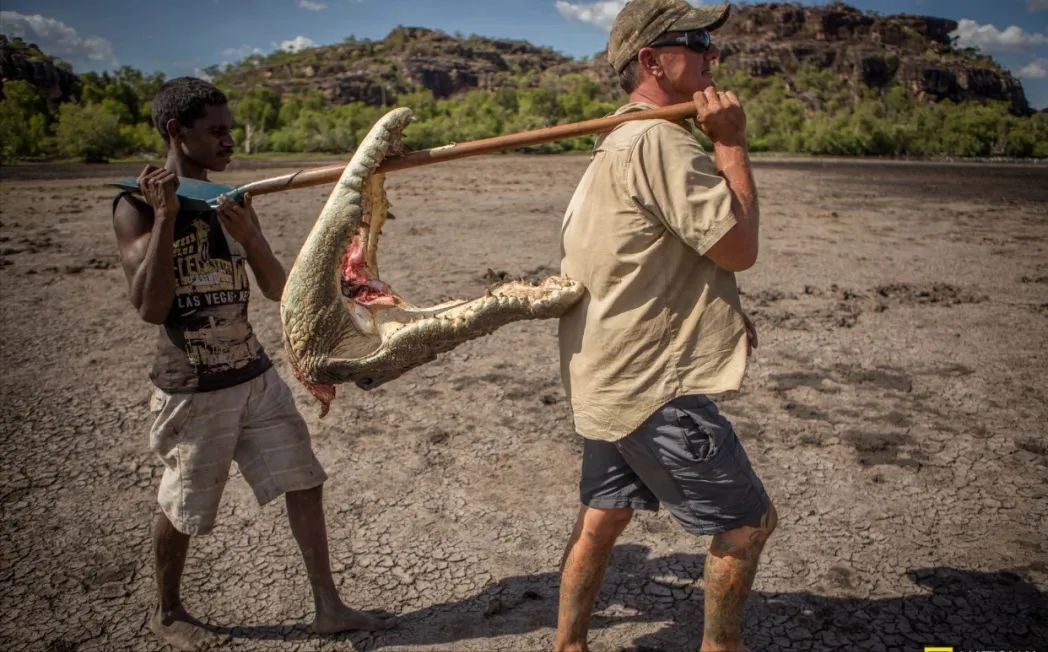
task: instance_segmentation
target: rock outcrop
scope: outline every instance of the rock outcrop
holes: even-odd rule
[[[936,101],[1004,100],[1017,115],[1031,112],[1021,85],[1013,76],[988,57],[954,47],[950,35],[958,27],[955,21],[935,17],[905,15],[883,16],[863,12],[842,3],[811,7],[782,3],[738,6],[733,17],[717,34],[725,65],[742,69],[754,76],[791,75],[804,65],[830,69],[852,84],[883,88],[898,81],[912,95]]]
[[[954,46],[950,36],[958,24],[949,19],[901,14],[886,16],[861,11],[842,3],[818,6],[774,3],[736,6],[731,20],[715,34],[723,64],[755,76],[783,76],[791,88],[793,76],[806,65],[831,70],[852,87],[885,88],[898,83],[911,95],[930,101],[972,101],[999,100],[1008,102],[1014,114],[1031,113],[1020,82],[989,57]],[[579,73],[599,83],[607,100],[620,97],[617,82],[602,53],[580,61],[521,40],[452,36],[439,31],[417,27],[397,27],[381,41],[354,40],[297,52],[250,57],[219,74],[220,83],[239,91],[265,85],[282,94],[318,89],[333,104],[361,101],[373,105],[390,105],[398,95],[427,88],[439,99],[474,89],[492,90],[504,87],[538,86],[543,80]],[[48,57],[35,46],[0,36],[0,69],[2,80],[23,79],[35,84],[52,105],[77,96],[79,81],[65,63]]]
[[[417,27],[397,27],[382,41],[355,41],[257,60],[247,60],[222,76],[222,80],[235,87],[250,87],[255,84],[263,84],[283,93],[311,89],[318,90],[333,103],[363,102],[376,105],[388,103],[396,95],[425,88],[439,98],[474,89],[490,90],[517,83],[522,75],[537,75],[564,65],[580,68],[579,63],[550,49],[537,47],[522,41],[478,37],[458,38],[438,31]]]
[[[0,35],[0,97],[2,97],[2,83],[12,80],[25,80],[40,89],[41,94],[52,106],[72,99],[78,92],[80,81],[68,65],[45,54],[34,44],[26,44],[19,39],[9,40],[5,35]]]
[[[735,6],[733,18],[716,33],[724,64],[757,76],[781,75],[789,81],[805,65],[831,69],[849,84],[883,89],[897,82],[912,95],[931,101],[1004,100],[1017,115],[1031,111],[1019,82],[987,56],[954,47],[949,34],[958,26],[952,19],[908,15],[880,16],[839,3],[813,7],[784,3]],[[599,83],[609,99],[620,96],[616,80],[602,53],[590,59],[573,59],[523,41],[454,36],[425,28],[397,27],[382,41],[355,41],[303,51],[248,59],[222,75],[222,81],[236,88],[250,88],[259,83],[284,93],[316,88],[335,104],[359,101],[377,105],[389,103],[398,94],[426,88],[440,99],[467,90],[536,85],[545,77],[579,73]]]

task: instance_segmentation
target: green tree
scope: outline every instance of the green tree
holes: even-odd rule
[[[127,143],[120,129],[120,120],[117,114],[108,110],[101,104],[84,104],[67,103],[60,106],[58,120],[56,124],[56,137],[59,149],[64,154],[78,157],[85,162],[103,162],[126,151]]]
[[[81,83],[80,103],[86,104],[100,104],[109,100],[109,111],[115,110],[128,121],[136,121],[138,114],[138,98],[133,88],[122,80],[118,80],[108,72],[99,73],[87,72],[80,75]],[[116,108],[117,104],[121,108]]]
[[[437,109],[437,102],[432,92],[427,89],[420,90],[402,94],[396,98],[396,105],[404,107],[409,107],[412,111],[416,121],[424,121],[432,119],[436,115]]]
[[[282,97],[278,112],[277,125],[282,127],[291,124],[302,111],[309,110],[320,111],[329,105],[328,101],[320,91],[314,90],[286,95]]]
[[[280,111],[280,96],[274,91],[267,87],[261,86],[255,88],[233,101],[233,111],[238,123],[242,124],[244,129],[243,149],[244,153],[251,153],[259,147],[259,141],[264,139],[266,131],[276,126]]]
[[[35,86],[23,80],[11,80],[3,85],[4,98],[0,103],[0,159],[6,161],[20,158],[37,157],[44,155],[49,148],[48,125],[51,120],[46,103]]]
[[[161,136],[151,124],[140,122],[133,125],[125,124],[119,124],[119,132],[124,146],[128,153],[161,157],[165,155],[167,147]]]

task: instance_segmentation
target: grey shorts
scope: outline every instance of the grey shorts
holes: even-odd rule
[[[583,504],[595,508],[629,508],[656,511],[661,502],[687,531],[694,534],[714,534],[745,526],[756,526],[770,507],[770,501],[761,481],[756,475],[732,426],[707,396],[692,395],[677,398],[665,404],[628,436],[613,442],[585,439],[579,497]]]
[[[306,490],[322,484],[327,478],[312,449],[308,429],[295,404],[290,390],[273,367],[254,379],[229,388],[199,393],[167,393],[158,389],[154,393],[151,407],[156,416],[150,435],[150,447],[165,466],[157,496],[159,505],[174,527],[183,533],[197,535],[209,533],[213,527],[232,462],[236,463],[260,505],[290,491]]]

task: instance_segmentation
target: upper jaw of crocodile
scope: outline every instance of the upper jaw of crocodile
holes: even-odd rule
[[[401,150],[401,134],[411,121],[411,110],[402,107],[389,112],[373,127],[352,158],[330,196],[289,273],[281,304],[285,348],[295,374],[321,401],[323,415],[334,395],[333,384],[351,381],[365,389],[374,388],[464,342],[486,334],[507,323],[520,320],[558,317],[581,298],[584,290],[579,283],[562,277],[552,276],[535,286],[520,281],[503,284],[470,301],[452,301],[428,307],[416,307],[401,297],[379,278],[377,252],[382,227],[389,214],[383,175],[374,173],[386,156]]]

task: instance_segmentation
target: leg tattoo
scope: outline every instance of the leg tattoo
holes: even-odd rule
[[[759,558],[765,543],[775,526],[777,518],[773,507],[763,516],[758,527],[746,527],[719,534],[714,537],[705,565],[705,618],[702,650],[744,650],[742,643],[741,624],[744,607],[757,571]]]
[[[573,532],[562,559],[560,596],[558,611],[558,626],[553,649],[563,652],[587,650],[587,635],[592,609],[600,588],[614,542],[632,517],[632,509],[599,510],[582,507]]]

